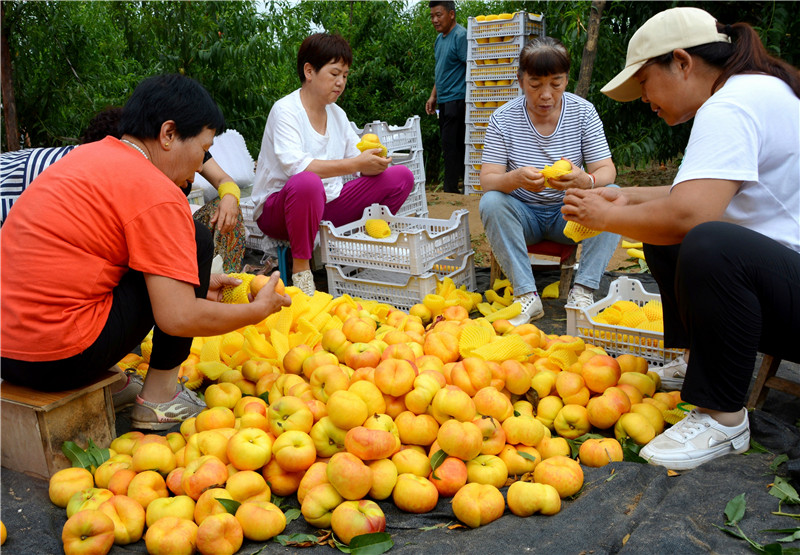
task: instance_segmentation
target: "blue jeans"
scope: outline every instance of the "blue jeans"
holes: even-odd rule
[[[497,191],[487,191],[482,197],[479,204],[480,214],[488,240],[497,261],[510,280],[515,296],[537,291],[526,246],[546,240],[550,240],[561,244],[575,244],[572,240],[564,236],[563,231],[567,222],[562,216],[560,210],[562,205],[531,206],[510,195]],[[597,289],[608,264],[619,242],[620,235],[605,232],[582,242],[581,258],[574,282],[590,289]]]

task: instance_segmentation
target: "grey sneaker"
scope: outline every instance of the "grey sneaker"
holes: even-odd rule
[[[147,401],[137,395],[131,417],[133,428],[152,430],[166,430],[196,415],[206,408],[206,404],[193,392],[180,383],[178,392],[172,400],[164,403],[155,403]]]
[[[654,368],[654,371],[660,376],[662,389],[667,391],[674,390],[681,390],[687,370],[687,363],[683,355],[680,356],[660,368]]]
[[[694,468],[715,458],[731,453],[739,454],[748,450],[750,445],[749,421],[746,410],[742,408],[743,422],[736,426],[730,427],[721,425],[709,415],[693,409],[685,418],[655,438],[638,453],[651,464],[663,466],[672,470],[685,470]]]
[[[514,326],[519,326],[528,323],[533,320],[537,320],[545,316],[541,299],[535,291],[531,293],[527,293],[515,298],[515,302],[521,303],[521,313],[517,316],[509,320],[509,323]]]
[[[575,284],[570,291],[567,298],[566,306],[577,308],[587,308],[593,304],[594,304],[593,290],[578,284]]]
[[[112,394],[113,404],[116,413],[126,408],[135,404],[137,396],[142,392],[143,382],[142,378],[134,372],[125,370],[125,374],[127,379],[126,385],[120,390]]]
[[[308,296],[313,296],[315,291],[315,285],[312,272],[309,270],[305,270],[292,275],[292,282],[293,286],[297,287]]]

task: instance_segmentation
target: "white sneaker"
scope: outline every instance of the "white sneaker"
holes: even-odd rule
[[[536,292],[531,292],[515,298],[514,301],[521,303],[521,313],[517,316],[509,320],[509,323],[516,327],[528,323],[533,320],[537,320],[545,316],[541,299]]]
[[[694,468],[715,458],[731,453],[742,453],[748,450],[750,445],[749,420],[745,409],[742,409],[743,422],[736,426],[730,427],[721,425],[709,415],[693,409],[685,418],[655,438],[640,451],[639,455],[651,464],[663,466],[672,470],[685,470]]]
[[[587,308],[593,304],[594,304],[593,290],[578,284],[575,284],[570,291],[567,298],[566,306],[577,308]]]
[[[662,367],[652,369],[660,376],[662,389],[667,391],[674,390],[681,390],[687,370],[687,363],[683,354]]]
[[[309,297],[313,296],[315,291],[315,285],[313,275],[310,270],[305,270],[292,275],[292,282],[293,286],[297,287]]]

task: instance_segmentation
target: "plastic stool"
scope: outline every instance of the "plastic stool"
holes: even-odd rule
[[[281,277],[281,278],[286,286],[292,286],[291,277],[291,265],[292,263],[289,246],[285,245],[278,245],[278,267]]]

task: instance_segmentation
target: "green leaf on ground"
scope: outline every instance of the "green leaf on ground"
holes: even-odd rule
[[[394,544],[389,533],[383,532],[377,532],[375,533],[365,534],[354,537],[350,542],[350,553],[358,555],[380,555],[390,550]]]
[[[744,517],[746,506],[745,494],[742,493],[728,502],[725,508],[726,524],[731,526],[735,525]]]
[[[295,509],[290,509],[285,512],[286,523],[287,525],[294,520],[295,520],[301,516],[301,512],[299,509],[293,508]]]
[[[784,478],[776,476],[772,486],[769,490],[769,494],[777,498],[782,502],[793,504],[800,504],[800,498],[795,488]]]

